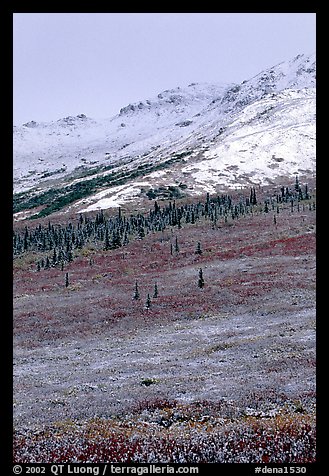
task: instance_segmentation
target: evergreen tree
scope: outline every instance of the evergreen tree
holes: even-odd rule
[[[122,246],[120,234],[118,230],[114,230],[113,232],[112,239],[111,248],[114,249],[118,248]]]
[[[105,239],[104,250],[107,251],[111,248],[110,238],[109,237],[109,232],[107,228],[105,234]]]
[[[69,282],[68,271],[65,275],[65,287],[67,288],[69,286]]]
[[[154,211],[156,215],[160,212],[160,207],[157,202],[158,201],[155,201],[154,206]]]
[[[250,197],[250,201],[251,205],[257,205],[257,201],[255,187],[253,187],[252,189],[251,187]]]
[[[158,296],[158,290],[157,283],[155,283],[154,288],[153,298],[157,298]]]
[[[210,214],[209,213],[210,207],[210,196],[208,191],[206,195],[205,211],[206,215]]]
[[[179,252],[179,248],[177,236],[176,235],[175,242],[175,252],[178,253]]]
[[[143,226],[140,226],[138,230],[138,235],[140,239],[143,239],[145,236],[145,231]]]
[[[304,196],[305,200],[308,200],[309,199],[308,186],[309,185],[305,184],[305,191]]]
[[[28,248],[28,229],[26,225],[25,230],[24,236],[23,247],[23,248],[25,252]]]
[[[73,260],[73,254],[71,250],[69,248],[68,254],[67,252],[68,262],[72,262]]]
[[[139,300],[140,299],[139,288],[138,290],[138,285],[137,280],[135,284],[135,288],[134,297],[132,297],[136,300]]]
[[[253,205],[257,205],[257,200],[255,188],[253,188]]]
[[[54,248],[53,252],[52,263],[54,267],[57,263],[57,259],[56,248]]]
[[[151,306],[151,301],[149,293],[147,296],[146,305],[146,309],[149,309]]]
[[[123,246],[127,246],[129,242],[129,239],[126,231],[124,234],[123,242]]]
[[[200,241],[199,243],[198,241],[195,253],[199,255],[203,254],[202,253]]]
[[[203,288],[204,287],[204,283],[203,272],[201,268],[200,267],[199,273],[198,286],[199,288]]]

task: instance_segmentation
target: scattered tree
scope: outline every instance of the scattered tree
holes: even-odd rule
[[[154,288],[153,298],[157,298],[158,296],[158,288],[157,283],[155,283]]]
[[[202,253],[201,245],[199,241],[197,244],[197,245],[195,253],[199,255],[203,254]]]
[[[136,280],[135,287],[134,298],[135,300],[139,300],[140,298],[139,290],[138,288],[138,284]]]
[[[179,248],[177,236],[176,235],[175,242],[175,252],[178,253],[179,252]]]
[[[204,283],[203,272],[201,268],[200,267],[199,273],[198,286],[199,288],[203,288],[204,287]]]
[[[151,301],[149,293],[147,296],[146,305],[146,309],[150,309],[151,305]]]
[[[251,187],[250,197],[250,201],[251,205],[257,205],[257,201],[255,187],[253,187],[252,189]]]

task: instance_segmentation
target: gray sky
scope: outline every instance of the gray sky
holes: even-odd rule
[[[248,79],[265,69],[302,53],[310,54],[315,52],[315,13],[15,13],[13,17],[14,35],[13,41],[14,93],[13,101],[14,123],[18,125],[31,120],[40,122],[56,120],[65,116],[83,113],[92,118],[108,118],[118,113],[120,108],[130,103],[154,97],[161,91],[179,86],[185,87],[192,82],[226,83],[239,82]]]

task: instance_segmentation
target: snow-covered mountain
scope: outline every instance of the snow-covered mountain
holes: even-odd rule
[[[130,199],[145,195],[146,190],[183,184],[187,193],[194,194],[219,191],[222,187],[234,187],[260,183],[270,183],[284,176],[300,175],[311,176],[315,174],[315,80],[316,68],[315,55],[299,55],[289,61],[281,63],[239,84],[193,84],[161,92],[158,96],[123,107],[116,116],[102,121],[96,121],[81,114],[47,123],[30,122],[14,128],[14,191],[19,192],[34,189],[35,193],[41,193],[50,187],[67,185],[95,177],[103,177],[115,173],[127,177],[122,183],[102,180],[98,189],[75,206],[77,210],[87,210],[117,206]]]

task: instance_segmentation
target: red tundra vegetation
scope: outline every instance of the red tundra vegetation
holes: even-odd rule
[[[27,251],[14,258],[14,462],[174,462],[179,463],[226,462],[306,463],[315,461],[315,208],[313,197],[298,210],[285,203],[267,213],[257,206],[252,214],[218,219],[216,223],[204,217],[195,222],[146,233],[144,237],[131,239],[126,245],[106,251],[96,243],[89,243],[75,251],[74,261],[37,271],[36,262],[46,255],[39,251]],[[198,287],[199,269],[203,271],[204,287]],[[202,252],[195,253],[199,242]]]

